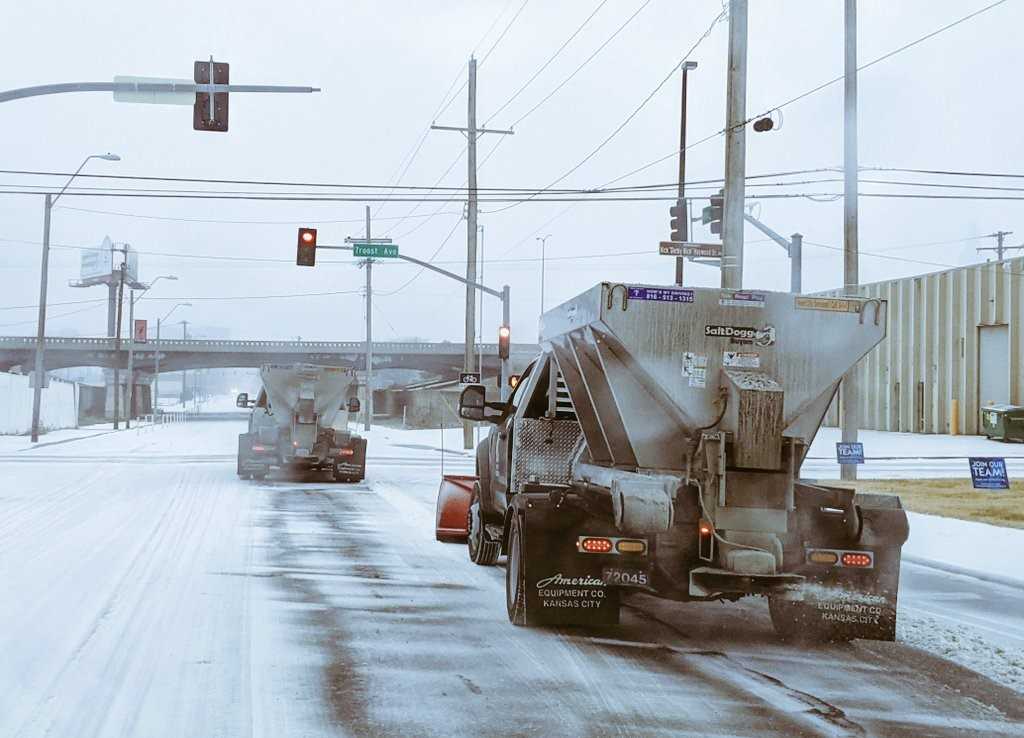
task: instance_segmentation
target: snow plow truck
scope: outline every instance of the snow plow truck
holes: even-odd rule
[[[747,596],[766,596],[774,629],[784,638],[807,637],[817,640],[894,639],[901,549],[908,536],[908,519],[897,496],[862,493],[800,479],[800,467],[846,372],[885,336],[886,302],[877,300],[604,282],[542,315],[540,335],[542,352],[523,374],[507,402],[488,401],[483,385],[468,386],[460,397],[460,417],[495,424],[477,450],[477,476],[466,515],[470,559],[487,566],[506,553],[507,617],[516,625],[618,623],[621,595],[635,591],[678,601],[734,601]]]
[[[269,365],[260,367],[262,387],[255,401],[249,399],[248,393],[238,394],[236,406],[251,409],[247,433],[239,434],[237,472],[240,477],[262,479],[274,468],[309,471],[329,470],[337,482],[359,482],[365,477],[366,439],[347,430],[350,416],[359,412],[361,404],[355,395],[356,375],[354,369],[303,364]]]

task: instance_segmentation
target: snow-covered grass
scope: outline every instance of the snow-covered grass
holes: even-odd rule
[[[938,567],[968,573],[982,578],[1011,583],[1024,588],[1024,530],[909,512],[910,537],[903,549],[903,556],[909,559],[932,563]]]
[[[982,633],[968,625],[940,621],[932,617],[901,611],[897,623],[897,641],[924,650],[984,675],[995,681],[1024,694],[1024,649],[1000,646],[991,643]]]

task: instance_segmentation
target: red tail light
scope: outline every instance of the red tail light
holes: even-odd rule
[[[253,445],[252,448],[253,451],[265,451],[266,447],[262,445]]]
[[[607,553],[613,550],[613,544],[610,539],[601,537],[590,537],[582,539],[579,543],[580,548],[583,552],[590,553]]]
[[[841,562],[843,566],[864,568],[871,567],[873,563],[872,555],[867,553],[846,552],[841,555]]]
[[[341,448],[337,451],[337,455],[342,456],[354,456],[354,449],[348,448]]]

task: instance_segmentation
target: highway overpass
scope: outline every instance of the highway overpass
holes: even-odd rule
[[[340,341],[160,340],[160,368],[161,372],[211,368],[258,367],[266,363],[284,363],[303,362],[332,366],[347,366],[365,370],[365,343],[361,341]],[[438,342],[373,342],[373,369],[399,368],[420,370],[443,376],[452,376],[462,370],[464,345],[460,343]],[[114,338],[51,337],[45,339],[45,366],[47,370],[78,367],[128,368],[128,344],[124,340],[120,351],[115,350]],[[19,366],[25,371],[33,370],[36,345],[35,337],[0,337],[0,371]],[[141,373],[153,373],[156,362],[156,342],[137,343],[134,352],[134,368]],[[513,344],[511,357],[514,368],[521,368],[539,351],[534,344]],[[499,363],[496,343],[478,345],[478,351],[482,352],[485,373],[497,373]]]

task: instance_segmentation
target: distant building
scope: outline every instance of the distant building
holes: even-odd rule
[[[981,407],[997,403],[1024,404],[1024,338],[1024,256],[999,262],[988,262],[925,275],[863,285],[859,290],[860,295],[888,301],[887,338],[857,365],[861,383],[861,428],[884,431],[979,434]],[[830,426],[838,423],[836,402],[825,419]],[[958,405],[957,429],[952,429],[953,405]],[[827,294],[843,294],[840,289]]]

